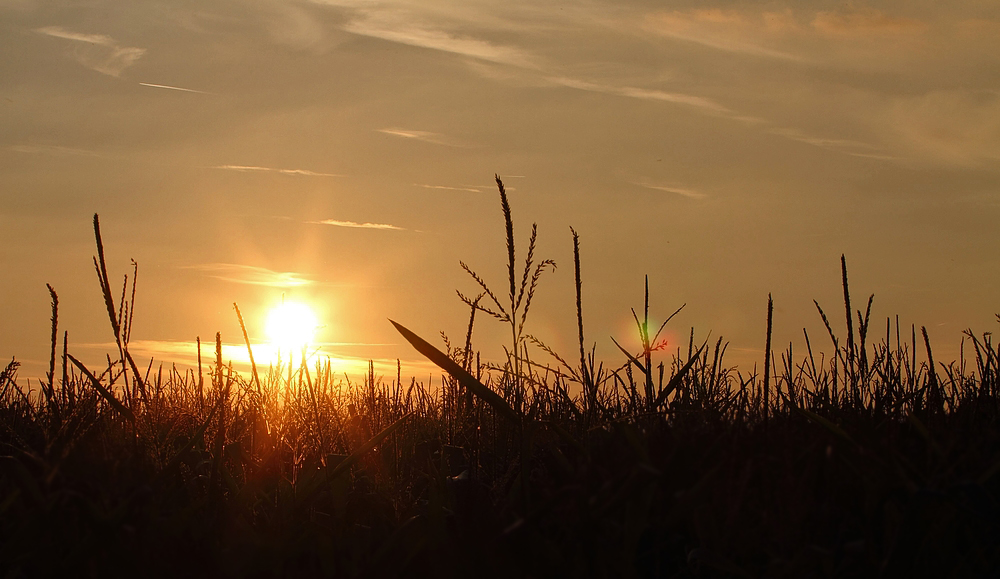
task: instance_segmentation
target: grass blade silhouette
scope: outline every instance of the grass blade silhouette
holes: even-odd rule
[[[331,470],[327,476],[327,481],[332,480],[346,472],[364,456],[368,452],[372,450],[387,438],[402,427],[403,424],[413,413],[408,413],[397,420],[392,424],[384,429],[351,453],[350,455]]]
[[[127,419],[131,423],[135,424],[135,416],[133,412],[115,397],[113,393],[102,385],[96,376],[72,355],[66,354],[70,361],[82,372],[83,372],[92,385],[98,392],[116,411]]]
[[[647,374],[648,370],[637,358],[633,356],[612,337],[611,338],[612,342],[615,344],[628,359],[630,363],[634,364],[643,374]]]
[[[347,457],[335,466],[324,467],[324,473],[322,477],[317,477],[297,493],[295,501],[297,505],[301,507],[306,506],[321,489],[321,480],[328,485],[347,472],[367,454],[392,434],[399,430],[412,413],[407,413],[356,449]]]
[[[665,403],[669,394],[675,390],[688,372],[699,359],[706,346],[703,344],[694,355],[691,356],[684,366],[680,368],[676,374],[672,377],[660,393],[654,403],[654,408],[658,408]]]
[[[455,378],[462,385],[478,397],[482,399],[501,415],[516,423],[520,421],[521,415],[500,396],[483,384],[445,354],[403,326],[390,319],[390,321],[396,329],[416,350]]]

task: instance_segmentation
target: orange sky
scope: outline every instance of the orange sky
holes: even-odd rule
[[[995,239],[1000,201],[1000,4],[985,1],[795,2],[506,1],[448,0],[64,1],[0,0],[0,321],[0,355],[17,357],[34,377],[48,356],[48,282],[59,292],[61,329],[69,330],[71,349],[100,360],[99,346],[112,340],[92,263],[91,214],[100,212],[112,283],[140,263],[133,339],[168,361],[180,356],[176,345],[222,332],[226,343],[242,343],[232,304],[239,301],[254,341],[263,341],[266,314],[282,297],[312,302],[324,325],[316,338],[333,357],[417,360],[385,319],[393,318],[433,341],[443,329],[456,343],[463,340],[468,313],[453,290],[476,291],[458,260],[467,262],[499,290],[505,289],[503,223],[492,175],[499,173],[508,185],[522,258],[531,222],[539,223],[538,257],[555,259],[560,268],[542,279],[527,329],[569,357],[575,345],[571,225],[581,234],[588,339],[606,359],[618,361],[610,335],[632,342],[629,307],[641,307],[643,274],[649,274],[653,321],[688,303],[671,325],[675,341],[686,341],[689,327],[731,340],[730,362],[752,363],[763,348],[767,292],[775,297],[775,344],[801,343],[803,326],[826,348],[825,332],[811,300],[818,299],[844,334],[838,256],[847,255],[857,308],[873,292],[877,335],[887,315],[898,314],[904,327],[925,325],[943,355],[954,356],[962,329],[993,330],[999,268]],[[476,338],[485,355],[498,358],[503,329],[481,315]]]

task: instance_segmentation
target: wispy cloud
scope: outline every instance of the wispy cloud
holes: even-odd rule
[[[616,86],[601,84],[565,77],[550,77],[550,81],[558,85],[583,90],[626,97],[665,102],[693,107],[709,114],[717,115],[754,125],[766,127],[769,123],[764,119],[748,115],[743,115],[707,98],[680,93],[674,93],[658,90]],[[790,139],[845,154],[887,160],[896,158],[885,154],[879,146],[853,140],[816,137],[794,128],[771,128],[767,131]],[[635,183],[642,186],[672,192],[697,198],[703,195],[684,189],[666,188],[639,183]]]
[[[513,65],[523,68],[537,68],[533,58],[527,53],[515,47],[495,44],[488,41],[447,31],[439,26],[423,22],[418,15],[406,10],[381,8],[359,10],[356,17],[343,27],[344,31],[407,45],[436,50],[497,63]]]
[[[554,72],[552,64],[519,47],[495,44],[455,33],[448,30],[493,26],[494,30],[504,25],[478,10],[474,19],[469,13],[452,18],[434,10],[413,5],[405,8],[399,5],[353,0],[313,0],[318,2],[353,9],[355,16],[343,29],[353,33],[380,38],[409,45],[418,46],[460,54],[484,61],[511,65],[547,84],[551,84],[631,98],[671,103],[691,107],[714,114],[728,116],[736,120],[755,122],[760,120],[738,114],[725,106],[708,98],[684,93],[630,86],[620,86],[568,77]],[[394,136],[449,146],[464,146],[437,133],[393,127],[377,130]]]
[[[100,155],[96,152],[84,149],[74,148],[61,146],[43,145],[15,145],[8,147],[8,150],[20,153],[29,154],[43,154],[57,156],[90,156],[95,157]]]
[[[726,52],[804,63],[837,61],[847,65],[872,66],[867,60],[884,60],[883,55],[872,55],[872,49],[877,45],[879,53],[890,53],[901,48],[895,44],[908,37],[917,38],[930,28],[927,22],[849,3],[839,9],[830,11],[791,10],[765,11],[750,9],[699,8],[647,14],[641,24],[642,29],[660,36],[697,44]],[[870,56],[859,61],[860,53]]]
[[[444,135],[437,133],[425,131],[397,128],[383,128],[376,131],[401,138],[408,139],[452,147],[463,147],[464,145]]]
[[[960,166],[972,167],[986,165],[995,167],[1000,157],[1000,96],[994,93],[966,90],[939,90],[920,95],[895,98],[881,121],[888,131],[888,138],[918,158]]]
[[[221,165],[212,167],[213,169],[237,171],[242,172],[272,172],[287,175],[314,176],[315,177],[338,177],[342,175],[329,173],[315,172],[310,170],[298,169],[287,169],[258,166],[232,165]]]
[[[644,182],[633,182],[632,184],[649,189],[677,194],[692,199],[702,199],[707,197],[706,194],[687,188],[672,186],[651,184]]]
[[[814,29],[828,35],[847,36],[855,37],[860,36],[897,36],[903,34],[918,34],[924,32],[928,27],[926,23],[914,19],[889,15],[873,8],[861,8],[836,11],[825,11],[817,13],[811,24]]]
[[[203,94],[210,94],[203,91],[174,86],[141,82],[137,84],[144,86],[154,88],[166,89],[185,92]]]
[[[151,357],[155,360],[167,362],[189,363],[197,361],[198,353],[198,343],[194,341],[172,340],[146,340],[134,339],[129,341],[129,349],[134,357]],[[245,343],[235,343],[231,344],[223,343],[222,348],[223,359],[227,362],[231,360],[240,363],[250,363]],[[76,349],[117,351],[117,346],[114,342],[79,343],[71,345]],[[205,341],[201,343],[202,357],[206,359],[214,359],[214,342]]]
[[[404,228],[389,224],[374,223],[366,222],[362,223],[358,222],[327,219],[328,220],[312,221],[308,223],[327,225],[340,227],[385,230],[405,230]]]
[[[236,283],[274,287],[297,287],[310,285],[316,282],[301,274],[294,272],[278,272],[262,267],[239,264],[221,263],[209,263],[187,266],[183,266],[187,269],[193,269],[202,272],[209,277],[225,281]]]
[[[311,358],[330,362],[335,372],[361,375],[369,372],[369,360],[373,364],[376,372],[395,375],[397,368],[397,359],[343,353],[343,349],[394,347],[398,344],[341,342],[318,342],[309,345]],[[135,358],[152,358],[155,362],[175,363],[183,374],[185,365],[188,370],[197,371],[199,349],[197,340],[148,340],[134,339],[129,342],[129,350]],[[103,361],[107,352],[117,352],[117,345],[113,342],[98,343],[81,343],[71,344],[71,348],[83,351],[85,355],[75,354],[95,370],[107,364]],[[232,362],[238,371],[251,372],[249,355],[246,344],[242,342],[221,343],[221,352],[224,363]],[[256,364],[260,367],[278,362],[279,353],[271,344],[257,340],[251,335],[251,343]],[[425,376],[439,373],[441,369],[424,359],[404,359],[401,364],[405,372]],[[206,339],[200,345],[202,360],[213,360],[215,355],[215,343]],[[281,352],[281,357],[287,364],[287,352]]]
[[[680,93],[675,93],[652,89],[645,89],[626,86],[622,87],[595,83],[566,77],[550,77],[549,80],[555,84],[577,89],[640,99],[660,101],[690,106],[718,114],[732,115],[733,111],[724,106],[709,99],[702,97]]]
[[[459,191],[478,193],[485,189],[482,187],[459,187],[438,185],[422,184],[414,184],[414,186],[430,189],[440,190]]]
[[[855,140],[818,137],[810,135],[798,129],[790,128],[773,128],[768,131],[792,140],[809,144],[814,146],[847,154],[877,158],[890,158],[880,154],[881,148],[875,145]]]
[[[113,47],[117,45],[113,39],[105,35],[80,33],[67,30],[57,26],[37,28],[36,32],[59,38],[92,44]]]
[[[111,37],[100,34],[90,34],[71,31],[58,26],[50,26],[36,29],[34,31],[48,36],[72,41],[76,43],[73,57],[81,64],[91,69],[104,74],[117,77],[127,68],[133,64],[145,54],[146,50],[141,48],[121,46]]]
[[[791,15],[783,13],[765,13],[751,17],[741,12],[717,9],[699,9],[647,15],[642,27],[658,35],[704,46],[723,51],[790,61],[805,61],[803,57],[795,53],[777,49],[767,46],[769,37],[796,28],[798,24]]]

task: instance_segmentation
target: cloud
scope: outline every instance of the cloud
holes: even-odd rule
[[[370,361],[376,372],[394,376],[397,370],[397,358],[378,358],[345,354],[331,350],[360,347],[373,348],[395,347],[399,344],[339,342],[320,342],[310,345],[310,357],[330,363],[336,374],[368,374]],[[134,339],[129,341],[129,349],[135,359],[151,358],[156,362],[163,362],[169,372],[169,364],[176,364],[183,376],[185,369],[197,372],[199,342],[192,340],[144,340]],[[113,342],[98,343],[71,343],[71,348],[88,352],[86,356],[76,355],[89,365],[92,371],[106,366],[105,353],[117,352],[117,345]],[[227,365],[231,361],[237,371],[250,372],[250,361],[246,343],[242,342],[221,343],[222,362]],[[259,370],[277,362],[279,353],[270,344],[255,340],[251,335],[252,351]],[[424,359],[405,359],[401,360],[404,374],[428,376],[439,373],[441,369]],[[215,358],[215,342],[211,338],[201,341],[200,346],[203,372],[207,374]],[[287,364],[287,353],[282,353],[281,358]],[[100,352],[101,356],[93,355],[94,351]]]
[[[59,146],[45,145],[14,145],[7,148],[10,150],[18,153],[31,154],[43,154],[57,156],[90,156],[95,157],[100,155],[96,152],[84,149]]]
[[[805,61],[801,55],[769,46],[767,36],[797,28],[797,23],[789,13],[764,13],[754,18],[734,10],[698,9],[694,10],[651,14],[646,16],[643,28],[658,35],[698,44],[723,51],[790,61]]]
[[[1000,95],[988,92],[961,90],[939,90],[916,96],[896,98],[888,107],[888,112],[882,122],[886,124],[891,137],[920,157],[960,166],[970,166],[995,165],[1000,158]]]
[[[203,91],[179,87],[167,85],[156,84],[150,83],[140,82],[137,84],[148,87],[166,89],[185,92],[204,94],[210,94]]]
[[[405,10],[379,8],[381,9],[362,9],[357,12],[358,16],[342,27],[344,31],[407,45],[436,50],[491,62],[512,65],[524,68],[537,68],[534,60],[529,54],[515,47],[494,44],[490,42],[464,35],[454,34],[422,21],[418,15]]]
[[[120,46],[115,40],[108,36],[99,34],[90,34],[75,32],[56,26],[37,28],[36,32],[49,36],[75,42],[73,57],[83,66],[104,74],[116,77],[142,57],[147,50],[141,48]]]
[[[483,187],[458,187],[437,185],[423,184],[414,184],[414,186],[438,190],[460,191],[478,193],[483,191]]]
[[[328,219],[326,220],[307,222],[309,223],[335,226],[340,227],[385,230],[405,230],[405,229],[397,226],[388,224],[372,223],[367,222],[363,223]]]
[[[293,175],[323,177],[338,177],[342,175],[336,174],[324,173],[301,169],[286,169],[257,166],[231,165],[221,165],[212,167],[212,169],[227,170],[243,172],[273,172],[286,175]]]
[[[295,272],[276,272],[266,268],[239,264],[219,263],[209,263],[189,266],[185,266],[186,269],[193,269],[202,272],[209,277],[225,281],[236,283],[274,287],[299,287],[313,284],[315,281]]]
[[[312,11],[289,3],[275,2],[267,5],[263,20],[270,37],[278,44],[298,50],[306,50],[318,55],[324,53],[340,42],[336,35],[331,35],[326,29],[320,19],[316,18]],[[347,36],[342,33],[338,36]]]
[[[445,136],[438,133],[416,130],[396,128],[383,128],[376,131],[394,136],[441,145],[453,147],[462,147],[464,146]]]
[[[359,0],[313,0],[319,3],[350,9],[355,16],[342,28],[350,32],[415,46],[430,48],[471,57],[481,61],[511,65],[546,85],[556,84],[577,89],[639,99],[673,103],[747,122],[760,122],[756,118],[736,114],[725,106],[705,97],[668,91],[587,81],[552,73],[557,69],[552,62],[546,62],[524,49],[508,45],[501,45],[449,31],[455,29],[488,29],[494,33],[512,26],[511,20],[494,18],[480,9],[442,11],[414,2],[409,7]],[[400,128],[385,128],[378,131],[395,136],[449,146],[463,146],[437,133]],[[573,29],[607,19],[594,13],[584,17],[575,11],[571,17],[559,10],[560,22],[568,18],[574,23]],[[711,20],[724,20],[730,15],[719,11],[701,11],[700,18]],[[537,19],[545,10],[530,10],[533,19]],[[798,58],[791,55],[780,55],[789,58]],[[551,34],[552,30],[545,29],[545,34]]]
[[[818,137],[812,136],[798,129],[792,128],[771,128],[769,132],[786,138],[818,147],[851,155],[882,159],[892,159],[896,158],[881,153],[882,148],[872,144],[853,140]]]
[[[105,35],[80,33],[69,31],[57,26],[45,27],[36,29],[37,32],[58,38],[111,47],[117,46],[113,39]]]
[[[928,24],[920,20],[887,14],[873,8],[857,8],[849,6],[835,11],[769,11],[726,9],[696,9],[646,14],[641,27],[657,35],[685,41],[728,52],[803,63],[836,62],[850,66],[871,66],[872,41],[882,48],[873,60],[882,61],[889,54],[900,51],[901,47],[894,45],[905,37],[916,37],[929,29]],[[859,53],[869,57],[859,60]]]
[[[690,106],[714,113],[730,115],[734,112],[722,105],[706,98],[680,93],[673,93],[652,89],[645,89],[633,87],[619,87],[600,84],[564,77],[550,77],[550,81],[558,85],[583,90],[640,99],[660,101]]]
[[[835,11],[825,11],[817,13],[811,24],[813,28],[820,32],[828,35],[847,36],[874,36],[912,34],[918,34],[925,31],[928,27],[926,23],[918,20],[901,17],[890,16],[878,10],[872,8]]]
[[[633,182],[632,184],[649,189],[677,194],[686,197],[693,199],[702,199],[708,196],[705,194],[691,189],[673,186],[656,185],[642,182]]]

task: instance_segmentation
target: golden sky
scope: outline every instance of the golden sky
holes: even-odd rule
[[[752,363],[762,349],[768,291],[775,296],[775,348],[794,340],[801,352],[803,326],[826,349],[825,331],[811,301],[818,299],[844,334],[838,257],[847,254],[856,308],[875,293],[873,333],[883,336],[885,316],[898,314],[904,328],[925,326],[942,352],[955,354],[962,329],[994,330],[1000,267],[995,231],[1000,213],[1000,5],[992,0],[855,2],[525,1],[430,0],[72,1],[0,0],[0,354],[39,366],[48,356],[49,309],[46,282],[60,292],[60,324],[80,351],[112,340],[93,267],[92,213],[100,212],[112,283],[140,263],[133,338],[166,360],[177,359],[177,345],[222,332],[226,343],[241,343],[232,303],[239,302],[254,340],[262,340],[266,313],[285,297],[311,303],[324,324],[316,338],[332,356],[416,360],[385,318],[393,318],[433,341],[443,329],[456,344],[464,338],[468,314],[453,290],[476,291],[458,263],[462,259],[500,290],[505,288],[503,225],[493,175],[498,172],[508,185],[522,258],[532,221],[539,223],[538,257],[555,259],[560,268],[542,279],[527,330],[569,356],[575,343],[571,225],[581,235],[588,342],[616,361],[610,336],[632,340],[630,307],[641,308],[643,275],[649,274],[653,321],[688,303],[670,327],[685,344],[689,327],[731,340],[730,361]],[[485,354],[498,358],[502,327],[481,316],[476,333]]]

